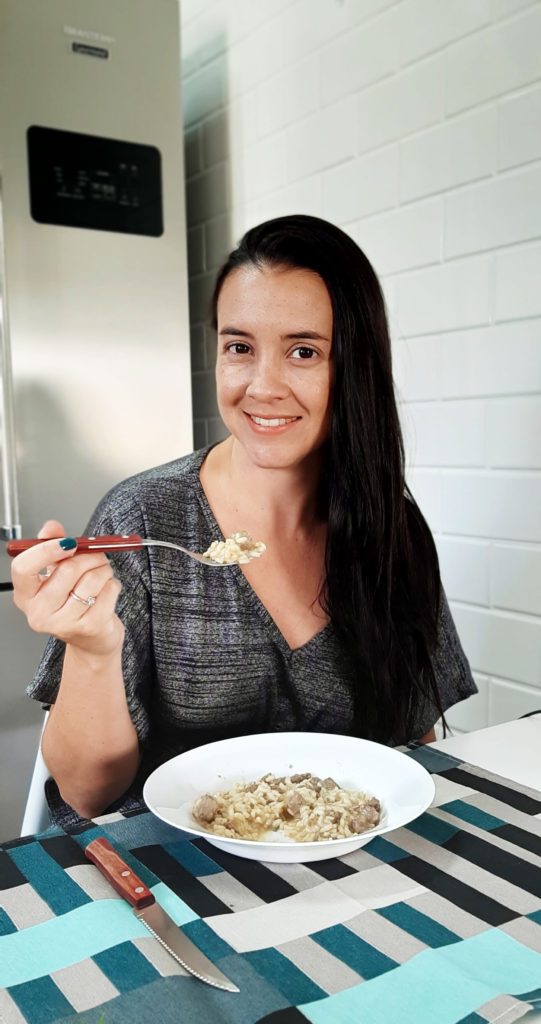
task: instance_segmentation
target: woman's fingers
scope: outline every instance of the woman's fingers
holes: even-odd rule
[[[103,554],[97,553],[76,555],[75,551],[71,557],[55,563],[52,575],[38,585],[38,590],[30,597],[26,597],[19,605],[27,616],[30,627],[39,632],[50,632],[59,635],[57,628],[58,617],[70,604],[71,622],[75,621],[73,604],[80,606],[80,610],[86,611],[86,607],[79,601],[69,598],[70,592],[75,591],[85,600],[90,596],[96,597],[105,583],[113,574],[110,564]]]
[[[110,576],[95,596],[95,602],[88,606],[83,600],[73,599],[73,590],[64,607],[55,616],[55,634],[71,645],[87,652],[100,655],[109,653],[121,643],[124,633],[123,625],[115,614],[115,607],[121,588],[120,582],[114,577]],[[77,587],[76,594],[84,594],[82,581]]]
[[[43,583],[43,570],[54,567],[62,561],[72,558],[76,549],[76,542],[71,538],[62,537],[58,539],[45,540],[40,543],[16,556],[13,560],[11,572],[15,593],[14,598],[18,608],[23,603],[36,595]]]
[[[37,536],[44,539],[51,538],[62,538],[66,536],[66,532],[64,527],[59,521],[53,520],[48,520],[42,526]],[[39,574],[40,578],[48,578],[54,570],[54,566],[50,565],[40,569]]]
[[[58,615],[59,625],[65,639],[71,644],[95,653],[103,653],[115,646],[123,634],[123,627],[115,612],[115,608],[122,584],[114,577],[110,577],[103,586],[92,605],[88,606],[70,597],[66,608]],[[69,607],[77,604],[77,612]],[[65,621],[60,625],[61,617]]]
[[[40,538],[46,539],[51,538],[61,538],[66,536],[66,532],[64,527],[59,521],[53,520],[48,520],[43,525],[37,535]]]
[[[111,564],[102,552],[78,553],[75,539],[65,537],[64,527],[57,520],[48,520],[39,531],[41,542],[26,550],[13,559],[12,576],[14,587],[14,602],[25,614],[29,625],[35,632],[48,633],[88,651],[99,653],[107,652],[122,641],[123,627],[115,613],[115,605],[122,586],[114,576]]]

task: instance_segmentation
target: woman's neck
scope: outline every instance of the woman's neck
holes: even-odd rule
[[[201,481],[206,492],[223,507],[227,506],[232,513],[257,520],[270,531],[288,534],[312,529],[316,523],[322,523],[318,500],[321,471],[321,453],[317,452],[310,458],[294,466],[274,468],[261,467],[254,464],[234,438],[229,437],[211,450],[201,468]]]

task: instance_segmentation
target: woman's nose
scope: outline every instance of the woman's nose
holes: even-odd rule
[[[289,391],[282,360],[271,358],[261,358],[255,360],[250,380],[246,389],[248,395],[259,399],[266,398],[284,397]]]

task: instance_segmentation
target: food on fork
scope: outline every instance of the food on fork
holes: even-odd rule
[[[265,840],[267,833],[280,832],[285,838],[300,842],[325,841],[351,837],[372,829],[380,822],[381,808],[379,800],[361,792],[344,789],[331,778],[322,779],[308,772],[278,777],[269,772],[255,782],[234,784],[229,790],[201,796],[193,805],[192,812],[194,819],[214,835],[247,840]]]
[[[246,563],[259,556],[266,550],[266,545],[262,542],[255,542],[246,531],[237,531],[224,541],[213,541],[203,555],[220,564]]]

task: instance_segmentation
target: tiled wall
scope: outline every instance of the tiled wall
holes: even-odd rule
[[[541,3],[518,0],[183,0],[183,85],[186,137],[193,373],[196,446],[224,436],[214,399],[214,340],[204,321],[214,270],[244,229],[265,218],[291,212],[315,213],[336,222],[358,240],[383,280],[392,326],[396,381],[407,443],[410,482],[435,534],[444,580],[456,622],[479,685],[480,694],[449,716],[456,729],[467,730],[519,716],[541,704]]]

